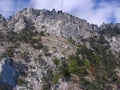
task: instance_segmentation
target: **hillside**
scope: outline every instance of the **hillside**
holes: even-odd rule
[[[0,17],[0,90],[14,90],[12,89],[19,90],[120,90],[120,23],[114,24],[104,24],[99,27],[93,24],[89,24],[87,21],[71,15],[65,12],[60,12],[53,10],[54,11],[45,10],[41,10],[30,8],[26,8],[21,11],[17,12],[13,17],[12,15],[9,19],[5,19],[1,14]]]

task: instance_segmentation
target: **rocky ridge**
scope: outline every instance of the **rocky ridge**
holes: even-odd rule
[[[99,27],[93,24],[89,24],[87,21],[71,15],[65,12],[58,11],[52,10],[54,11],[44,10],[39,10],[31,8],[26,8],[21,11],[17,12],[14,16],[11,16],[7,21],[1,14],[0,17],[0,73],[1,71],[0,78],[0,89],[9,90],[15,89],[20,90],[91,90],[90,88],[98,90],[105,88],[107,88],[103,90],[113,90],[111,89],[118,90],[115,88],[120,88],[119,85],[119,62],[120,42],[119,44],[120,36],[120,24],[104,24]],[[101,61],[99,63],[103,63],[103,69],[107,70],[109,66],[104,68],[104,64],[109,63],[113,63],[113,66],[111,70],[114,69],[114,70],[109,72],[105,71],[107,83],[102,85],[97,82],[97,73],[91,74],[90,70],[96,67],[93,63],[95,62],[97,64],[97,62],[91,60],[91,58],[97,60],[97,56]],[[117,77],[118,81],[114,82],[109,77],[110,72],[113,73],[117,69],[118,76],[115,75],[115,80]],[[77,62],[68,61],[72,59],[79,60],[83,65],[81,66],[79,64],[77,68]],[[116,62],[112,61],[109,57],[113,58]],[[90,82],[95,82],[96,82],[93,86]],[[106,56],[105,56],[100,52],[104,52]],[[104,62],[104,58],[109,61]],[[86,88],[87,83],[90,87]],[[112,55],[109,53],[107,52],[112,52]],[[85,76],[81,75],[83,72]],[[114,83],[108,85],[110,82]],[[71,59],[71,54],[73,56]],[[110,57],[113,55],[115,57]],[[79,73],[78,75],[78,71],[80,71]],[[92,52],[91,53],[86,52]],[[99,69],[102,67],[98,68]]]

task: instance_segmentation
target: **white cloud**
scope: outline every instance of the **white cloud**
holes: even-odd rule
[[[116,22],[119,22],[120,20],[120,19],[117,18],[120,18],[120,7],[116,5],[118,4],[117,3],[111,2],[104,2],[104,0],[100,0],[103,2],[99,2],[98,6],[99,4],[99,7],[98,8],[94,8],[96,4],[95,4],[94,0],[70,0],[72,1],[68,0],[63,0],[64,1],[63,10],[64,11],[72,14],[79,17],[87,20],[88,22],[100,25],[101,24],[104,22],[105,23],[109,23],[113,20],[112,19],[111,15],[114,14],[116,14],[113,16],[115,16],[117,20]],[[42,8],[50,9],[50,10],[54,8],[57,10],[60,10],[61,8],[61,2],[62,0],[43,0],[45,1],[41,0],[31,0],[31,3],[33,3],[33,5],[35,8],[44,9]]]
[[[88,22],[100,25],[100,24],[104,23],[102,22],[109,23],[111,21],[111,17],[110,17],[114,9],[114,8],[110,6],[112,5],[109,5],[106,3],[101,3],[99,7],[100,8],[94,9],[91,7],[90,8],[86,10],[87,11],[81,14],[81,12],[77,11],[80,13],[76,14],[80,17],[84,18],[88,20]]]

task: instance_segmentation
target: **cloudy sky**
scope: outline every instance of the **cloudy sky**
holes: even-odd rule
[[[99,25],[103,23],[119,23],[120,21],[120,0],[63,0],[63,6],[62,10],[65,12],[67,12],[83,19],[86,19],[88,22]],[[0,0],[0,13],[1,13],[6,17],[7,17],[14,14],[16,11],[21,10],[26,7],[33,7],[39,9],[47,9],[52,10],[54,8],[57,10],[61,10],[61,6],[62,0]]]

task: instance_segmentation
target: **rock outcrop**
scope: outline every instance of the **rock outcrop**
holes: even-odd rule
[[[89,24],[87,21],[71,15],[65,12],[55,11],[53,8],[53,11],[45,10],[41,10],[30,8],[26,8],[21,11],[17,12],[14,16],[12,16],[7,20],[0,14],[0,90],[13,90],[11,89],[20,90],[90,90],[99,90],[104,88],[104,90],[117,90],[116,88],[120,89],[119,80],[120,82],[120,77],[115,74],[111,74],[117,69],[119,73],[120,51],[120,23],[114,24],[104,24],[99,27],[93,24]],[[110,67],[109,64],[114,64]],[[95,79],[89,79],[93,77]]]

